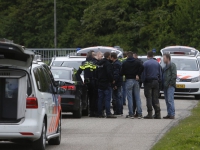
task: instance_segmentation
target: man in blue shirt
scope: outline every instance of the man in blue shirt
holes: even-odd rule
[[[154,59],[153,58],[153,52],[151,51],[150,50],[147,54],[148,60],[143,64],[144,66],[144,70],[142,76],[142,80],[144,84],[144,92],[146,99],[147,105],[148,115],[143,118],[148,119],[153,119],[152,113],[153,109],[152,107],[152,103],[154,104],[155,114],[155,119],[161,119],[160,111],[159,96],[159,82],[163,81],[162,80],[162,71],[159,63]]]

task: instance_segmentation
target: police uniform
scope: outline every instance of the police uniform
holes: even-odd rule
[[[87,84],[88,89],[89,105],[90,115],[91,117],[95,117],[95,113],[97,108],[97,104],[96,100],[97,100],[95,97],[94,92],[95,94],[94,88],[95,90],[95,76],[96,66],[93,61],[93,58],[88,58],[90,57],[86,58],[86,61],[82,62],[82,64],[79,68],[76,74],[77,74],[79,77],[83,70],[84,72],[84,83]]]

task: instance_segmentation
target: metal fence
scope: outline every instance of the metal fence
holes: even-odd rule
[[[75,48],[55,48],[57,49],[51,48],[53,49],[49,48],[27,48],[32,51],[37,55],[41,55],[41,57],[42,61],[49,64],[54,56],[60,57],[69,55],[70,52],[70,54],[74,53],[74,55],[77,51],[77,49]]]

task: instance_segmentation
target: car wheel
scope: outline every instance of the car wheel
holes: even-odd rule
[[[46,127],[45,120],[43,123],[42,130],[40,138],[32,143],[33,150],[45,150],[46,144]]]
[[[88,98],[86,104],[87,102],[87,106],[86,109],[82,111],[82,115],[84,116],[88,116],[89,115],[89,111]]]
[[[200,95],[195,95],[195,99],[198,100],[200,100]]]
[[[57,134],[58,132],[60,135],[57,137],[49,140],[48,143],[50,145],[60,145],[61,140],[61,118],[60,118],[57,130]]]
[[[82,116],[82,106],[80,101],[79,105],[79,109],[73,112],[74,119],[75,118],[81,118]]]

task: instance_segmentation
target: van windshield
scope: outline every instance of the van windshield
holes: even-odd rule
[[[52,66],[57,67],[61,66],[63,62],[64,61],[54,61],[52,64]]]
[[[184,59],[173,58],[172,60],[173,64],[174,62],[177,68],[177,70],[186,71],[198,71],[199,70],[197,65],[197,61],[193,59],[186,59],[182,60]]]
[[[177,69],[177,70],[182,71],[198,71],[199,69],[197,64],[197,60],[193,59],[184,59],[184,60],[180,58],[172,58],[172,62],[176,65]],[[162,62],[161,65],[163,69],[165,66],[165,65],[163,61],[163,60],[162,58]]]

